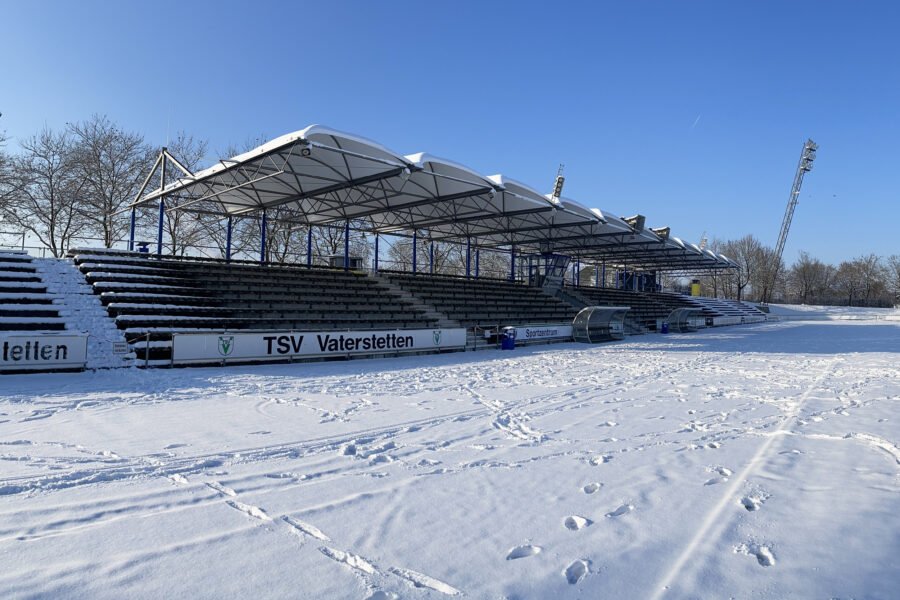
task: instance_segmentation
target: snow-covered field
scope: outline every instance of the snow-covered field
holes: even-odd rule
[[[900,580],[900,321],[787,321],[679,335],[647,335],[600,346],[565,344],[514,350],[312,364],[144,371],[128,369],[79,374],[0,377],[0,598],[447,598],[898,598]]]

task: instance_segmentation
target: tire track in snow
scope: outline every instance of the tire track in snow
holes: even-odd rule
[[[305,457],[337,449],[342,445],[364,437],[375,439],[393,437],[412,426],[433,426],[465,416],[487,414],[487,409],[480,408],[446,414],[441,416],[409,421],[376,428],[368,428],[333,436],[301,441],[183,457],[166,460],[157,454],[137,457],[130,459],[119,459],[111,466],[78,469],[45,475],[27,475],[0,480],[0,496],[36,491],[54,491],[83,485],[114,482],[142,478],[182,476],[198,474],[231,462],[250,463],[289,458]]]
[[[694,536],[658,584],[650,600],[657,600],[665,595],[674,581],[678,577],[689,560],[696,559],[701,547],[719,538],[728,521],[721,518],[724,511],[733,505],[733,499],[738,496],[738,490],[756,469],[764,464],[769,450],[776,439],[780,437],[779,433],[786,433],[797,419],[806,400],[836,368],[841,359],[834,358],[824,364],[819,374],[792,405],[789,412],[785,414],[780,425],[771,435],[767,436],[744,468],[726,489],[719,501],[708,514]]]

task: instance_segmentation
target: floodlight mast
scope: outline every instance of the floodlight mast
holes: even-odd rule
[[[565,181],[565,177],[563,176],[564,164],[559,164],[557,175],[554,181],[553,191],[551,196],[553,199],[558,201],[560,199]]]
[[[791,190],[773,257],[773,263],[771,267],[771,275],[763,296],[763,303],[768,304],[771,299],[782,257],[784,248],[793,217],[795,209],[799,199],[799,195],[805,173],[811,171],[818,146],[813,140],[808,139],[804,144]]]

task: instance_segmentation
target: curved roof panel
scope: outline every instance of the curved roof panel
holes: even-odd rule
[[[500,175],[487,177],[459,163],[424,153],[401,155],[372,140],[317,124],[273,139],[253,149],[172,182],[135,200],[133,207],[166,198],[169,210],[190,210],[225,215],[240,215],[268,209],[289,208],[271,216],[304,224],[321,225],[350,221],[359,230],[399,233],[425,229],[433,239],[455,242],[471,239],[477,245],[489,247],[517,247],[523,252],[558,252],[589,259],[614,260],[656,268],[669,266],[732,267],[732,261],[673,237],[665,239],[648,229],[636,231],[623,219],[596,208],[590,208],[570,198],[554,199],[519,181]]]

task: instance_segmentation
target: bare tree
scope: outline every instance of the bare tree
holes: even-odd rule
[[[298,210],[287,205],[283,205],[267,210],[267,223],[265,257],[267,262],[274,262],[282,264],[299,263],[307,254],[307,236],[309,229],[304,223],[304,215]],[[260,218],[256,230],[249,234],[250,239],[255,241],[259,240],[259,233],[262,222]]]
[[[841,303],[849,306],[853,306],[854,302],[859,303],[859,294],[863,285],[857,265],[850,261],[844,261],[839,265],[835,274],[834,283],[834,289],[840,295]]]
[[[314,254],[320,258],[332,256],[344,256],[345,227],[336,225],[313,226],[313,240]],[[367,224],[363,222],[351,222],[351,232],[349,241],[350,257],[360,258],[365,266],[371,258],[372,250],[368,236],[363,230]]]
[[[704,295],[715,298],[725,294],[725,281],[733,276],[729,271],[712,270],[699,277],[701,281],[701,287],[704,291]],[[715,238],[709,243],[708,247],[711,251],[717,254],[723,253],[724,242]]]
[[[5,150],[5,145],[7,140],[5,132],[0,131],[0,211],[5,205],[6,200],[13,190],[11,159]]]
[[[792,297],[804,305],[814,300],[817,291],[821,289],[825,272],[825,264],[812,257],[805,251],[801,251],[797,262],[793,265],[788,274],[793,294]]]
[[[433,259],[434,274],[465,275],[466,249],[462,244],[438,241],[433,242],[424,231],[417,240],[416,251],[417,271],[422,272],[430,271]],[[411,270],[412,262],[412,238],[400,238],[394,240],[389,247],[388,256],[393,268],[401,270]],[[480,259],[480,270],[484,273],[489,273],[494,267],[493,253],[488,251],[481,251],[479,255]],[[470,272],[474,273],[477,249],[472,248],[470,259]]]
[[[84,181],[78,177],[72,149],[72,142],[67,132],[55,133],[45,128],[41,133],[21,143],[23,153],[14,159],[4,168],[8,172],[3,202],[0,206],[3,219],[31,233],[57,257],[64,255],[74,237],[79,234],[84,221],[82,206]]]
[[[167,198],[164,222],[164,236],[168,238],[168,250],[171,255],[184,255],[189,247],[197,247],[204,239],[204,229],[201,221],[202,217],[194,210],[180,210],[181,198]],[[177,159],[179,163],[191,172],[198,170],[201,162],[206,155],[208,144],[205,140],[200,140],[182,131],[167,146],[168,151]],[[155,181],[157,189],[162,181]],[[183,174],[178,172],[174,177],[179,177]],[[192,208],[196,209],[203,207],[197,206]]]
[[[889,256],[886,260],[886,268],[885,275],[888,289],[892,295],[892,301],[895,306],[900,304],[900,255],[896,254]]]
[[[75,144],[74,152],[78,175],[85,183],[84,194],[86,209],[82,212],[93,233],[100,237],[105,247],[112,247],[115,242],[125,237],[129,227],[129,219],[126,214],[117,214],[133,200],[153,159],[153,154],[141,135],[124,131],[104,116],[96,115],[86,121],[69,125],[69,131],[74,138]]]
[[[859,257],[852,263],[859,272],[859,279],[861,284],[860,299],[864,306],[870,306],[879,304],[880,296],[885,292],[885,273],[880,260],[875,254],[870,254]]]
[[[734,296],[737,300],[741,300],[744,294],[744,290],[749,286],[754,279],[758,279],[758,266],[761,244],[754,236],[748,235],[740,239],[726,242],[723,247],[724,254],[740,266],[732,274],[732,281]]]

